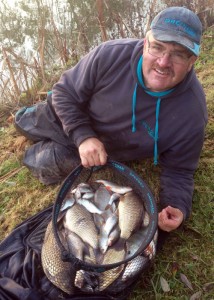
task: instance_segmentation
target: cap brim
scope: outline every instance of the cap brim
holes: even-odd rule
[[[153,29],[151,30],[153,35],[156,40],[164,42],[173,42],[177,43],[191,51],[194,55],[199,56],[200,46],[192,41],[181,35],[177,35],[177,32],[173,34],[173,33],[161,30],[155,29]]]

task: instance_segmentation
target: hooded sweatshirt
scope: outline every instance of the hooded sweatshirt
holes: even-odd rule
[[[80,60],[78,64],[63,74],[60,79],[53,87],[52,102],[53,108],[62,125],[64,131],[71,143],[77,147],[86,139],[90,137],[96,137],[102,141],[109,156],[117,161],[126,161],[154,157],[155,163],[159,163],[161,167],[160,189],[160,203],[162,208],[170,205],[181,210],[185,219],[189,216],[191,209],[193,189],[193,176],[198,163],[200,154],[203,144],[205,126],[207,122],[207,115],[205,95],[193,68],[187,75],[184,80],[171,91],[157,95],[146,90],[142,83],[143,77],[140,66],[143,53],[143,40],[133,39],[121,39],[106,42],[97,47]]]

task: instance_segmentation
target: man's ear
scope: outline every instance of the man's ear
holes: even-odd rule
[[[191,70],[195,62],[198,58],[198,57],[194,55],[190,57],[189,65],[188,68],[188,72]]]

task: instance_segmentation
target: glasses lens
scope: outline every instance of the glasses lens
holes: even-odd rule
[[[162,57],[167,53],[163,47],[158,45],[149,43],[148,51],[149,53],[150,54],[155,57],[160,58]],[[187,53],[180,52],[176,52],[177,51],[173,52],[169,52],[171,61],[175,63],[182,64],[183,64],[187,61],[189,57],[185,54]]]

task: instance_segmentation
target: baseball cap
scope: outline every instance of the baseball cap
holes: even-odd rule
[[[151,24],[151,30],[154,37],[157,40],[165,42],[175,42],[185,47],[191,51],[194,55],[198,56],[200,49],[200,44],[202,32],[202,25],[197,15],[190,10],[184,7],[169,7],[160,12],[154,19]]]

